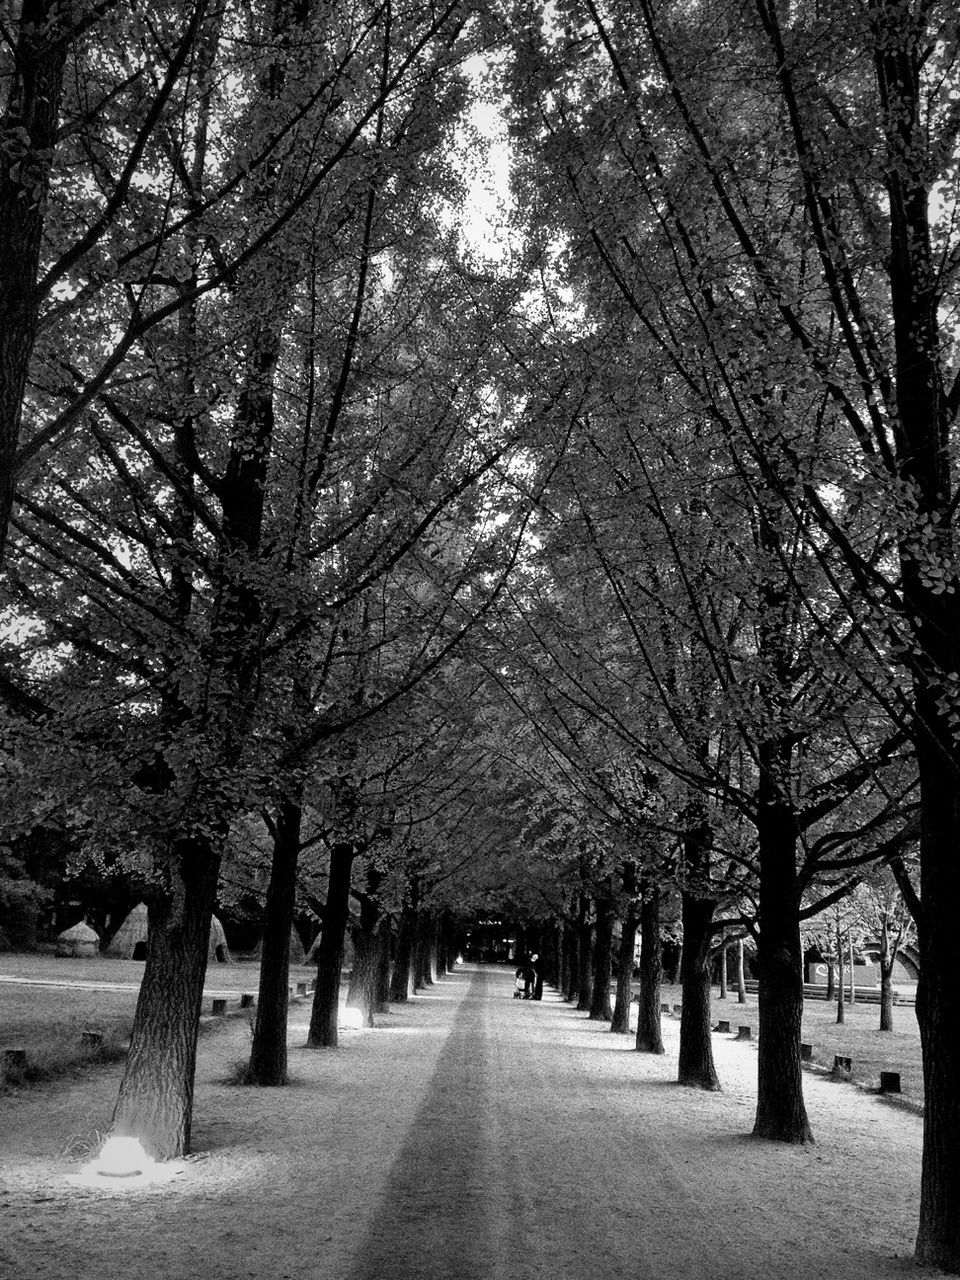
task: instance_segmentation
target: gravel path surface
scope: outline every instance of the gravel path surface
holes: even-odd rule
[[[675,1086],[678,1022],[665,1018],[665,1057],[635,1054],[631,1037],[615,1036],[547,992],[542,1003],[513,1001],[511,972],[465,966],[389,1014],[374,1031],[344,1033],[337,1052],[304,1049],[309,1007],[306,1001],[291,1006],[291,1087],[275,1090],[237,1089],[223,1079],[249,1053],[249,1027],[239,1018],[201,1038],[194,1130],[196,1156],[164,1170],[161,1182],[83,1179],[79,1165],[59,1154],[68,1140],[107,1126],[119,1071],[105,1068],[87,1079],[5,1097],[0,1103],[0,1275],[11,1280],[92,1280],[96,1277],[179,1280],[206,1274],[214,1280],[407,1280],[793,1280],[885,1280],[920,1274],[910,1259],[915,1229],[921,1134],[920,1118],[852,1087],[810,1074],[804,1080],[816,1145],[798,1149],[749,1139],[755,1102],[756,1048],[718,1035],[713,1042],[724,1093],[704,1094]]]

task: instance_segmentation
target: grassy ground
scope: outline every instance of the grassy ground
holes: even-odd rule
[[[44,955],[7,953],[0,955],[0,1090],[81,1072],[93,1063],[122,1059],[128,1045],[144,962],[109,958],[67,959]],[[209,969],[204,994],[204,1011],[210,1013],[213,997],[226,997],[228,1012],[238,1012],[241,993],[257,994],[260,966],[254,962],[241,962]],[[314,969],[291,968],[291,982],[305,981],[314,975]],[[83,1045],[83,1031],[98,1031],[103,1037],[100,1046]],[[24,1063],[8,1060],[5,1049],[23,1049],[26,1056]],[[17,978],[27,981],[13,982],[4,979]]]
[[[813,1062],[818,1067],[832,1070],[835,1054],[852,1058],[851,1079],[865,1087],[878,1088],[881,1070],[900,1072],[903,1097],[922,1104],[923,1090],[919,1033],[914,1007],[900,1004],[894,1008],[894,1031],[879,1032],[880,1005],[863,1003],[845,1006],[845,1021],[841,1025],[836,1022],[837,1007],[835,1001],[807,999],[804,1006],[802,1039],[813,1047]],[[736,991],[722,1001],[714,990],[713,1023],[721,1019],[729,1021],[732,1035],[736,1037],[738,1026],[749,1025],[755,1040],[758,1033],[757,995],[748,993],[746,1005],[738,1004]],[[679,988],[668,988],[663,1000],[680,1000]]]
[[[80,1071],[89,1063],[122,1057],[128,1041],[144,962],[102,958],[71,960],[42,955],[2,954],[0,958],[0,1089]],[[861,1003],[845,1009],[846,1021],[837,1026],[835,1003],[809,998],[804,1008],[803,1040],[813,1045],[813,1063],[821,1069],[832,1069],[835,1054],[853,1059],[852,1080],[867,1087],[877,1088],[881,1071],[900,1071],[903,1096],[914,1104],[923,1100],[919,1035],[913,1006],[897,1006],[894,1011],[894,1032],[879,1032],[879,1005]],[[260,965],[243,961],[208,969],[204,1008],[209,1013],[213,996],[228,998],[228,1012],[238,1012],[240,993],[257,993]],[[746,1005],[738,1004],[735,990],[723,1001],[714,990],[713,1024],[722,1019],[729,1021],[733,1038],[739,1026],[750,1026],[754,1042],[758,1033],[757,995],[748,992]],[[26,1068],[5,1065],[3,1051],[7,1047],[25,1048],[27,1055]],[[89,1028],[103,1032],[103,1044],[97,1051],[82,1046],[81,1033]],[[291,967],[290,982],[306,981],[316,975],[313,967]],[[680,1003],[680,987],[664,986],[661,999],[671,1005]],[[32,980],[30,985],[2,981],[10,976]],[[106,984],[94,989],[76,984]],[[33,985],[36,981],[60,985]]]

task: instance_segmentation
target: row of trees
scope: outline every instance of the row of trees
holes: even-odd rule
[[[960,399],[955,364],[956,17],[930,0],[871,0],[870,5],[723,3],[706,15],[671,0],[561,0],[547,15],[527,5],[198,0],[139,5],[23,0],[0,48],[4,147],[0,156],[0,507],[5,579],[1,637],[7,863],[42,829],[63,833],[76,863],[136,878],[148,891],[151,939],[132,1044],[113,1124],[162,1158],[187,1150],[207,929],[222,877],[254,859],[265,897],[262,984],[249,1074],[264,1085],[286,1079],[286,952],[299,893],[323,921],[310,1043],[333,1047],[349,899],[358,905],[354,996],[368,1013],[384,998],[387,931],[396,931],[393,999],[406,994],[414,925],[424,910],[504,903],[532,918],[559,918],[556,977],[590,1014],[625,1028],[626,943],[615,1007],[608,1009],[613,912],[644,935],[640,1048],[658,1051],[657,940],[670,927],[682,938],[681,1081],[715,1089],[709,1032],[710,962],[717,940],[751,932],[761,978],[757,1135],[796,1143],[811,1139],[800,1074],[801,927],[842,901],[875,864],[890,866],[919,925],[926,1112],[918,1258],[960,1271],[960,1175],[951,1156],[960,1128],[952,952],[957,788],[953,424]],[[480,140],[467,110],[482,91],[513,127],[514,208],[503,258],[479,271],[456,226]]]

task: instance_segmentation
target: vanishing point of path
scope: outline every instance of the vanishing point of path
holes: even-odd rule
[[[808,1149],[775,1146],[751,1140],[757,1055],[752,1047],[714,1036],[722,1095],[684,1090],[675,1085],[677,1022],[665,1018],[666,1056],[636,1055],[631,1037],[614,1036],[546,991],[543,1002],[514,1001],[507,969],[463,966],[382,1019],[374,1031],[345,1034],[336,1053],[305,1050],[306,1003],[291,1009],[291,1087],[277,1090],[242,1090],[224,1083],[228,1068],[248,1052],[249,1034],[241,1020],[201,1039],[194,1144],[200,1156],[165,1184],[126,1190],[79,1187],[51,1154],[58,1137],[108,1116],[117,1081],[113,1072],[42,1098],[23,1096],[0,1114],[0,1273],[14,1280],[88,1280],[136,1274],[139,1280],[287,1280],[741,1280],[880,1280],[919,1274],[911,1263],[921,1122],[847,1085],[807,1076],[807,1100],[818,1144]]]

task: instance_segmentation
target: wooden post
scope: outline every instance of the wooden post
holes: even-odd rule
[[[834,1070],[850,1073],[852,1069],[852,1058],[844,1055],[835,1055],[834,1060]]]
[[[899,1072],[889,1071],[881,1071],[880,1076],[880,1091],[884,1093],[901,1093],[901,1078]]]
[[[255,998],[252,993],[242,993],[240,1000],[240,1005],[241,1009],[250,1008],[254,1006]]]
[[[812,1044],[805,1043],[801,1043],[800,1048],[800,1056],[802,1061],[812,1061],[813,1057],[813,1048]]]
[[[306,981],[301,981],[296,983],[296,992],[298,996],[306,996],[307,992],[307,985]]]
[[[81,1043],[82,1047],[92,1049],[99,1048],[103,1042],[103,1033],[97,1030],[90,1029],[86,1029],[81,1032]]]
[[[214,1016],[224,1016],[226,1012],[226,1008],[227,1002],[225,998],[212,998],[212,1012]]]
[[[3,1049],[4,1062],[6,1067],[11,1067],[18,1068],[26,1065],[26,1049],[17,1047],[12,1047]]]
[[[721,1033],[730,1033],[730,1024],[729,1020],[719,1020],[717,1026],[717,1031]]]
[[[739,1025],[738,1030],[737,1039],[742,1041],[751,1040],[752,1036],[752,1029],[750,1025]]]

